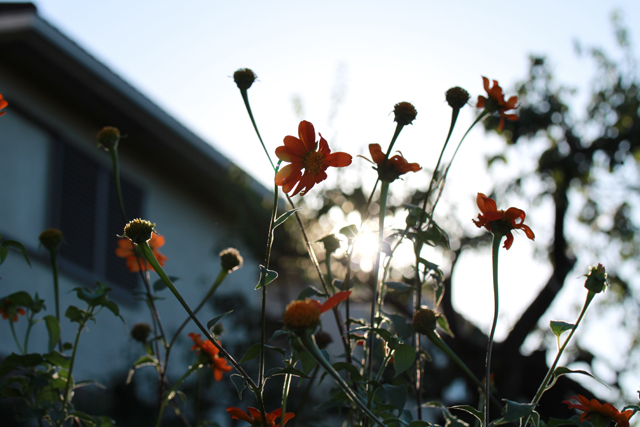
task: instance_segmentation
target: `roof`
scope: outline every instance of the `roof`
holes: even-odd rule
[[[0,7],[0,55],[3,69],[10,69],[29,82],[29,86],[53,99],[64,99],[64,105],[79,113],[91,123],[101,124],[95,130],[105,125],[117,126],[128,138],[120,147],[120,152],[160,169],[188,191],[204,201],[223,216],[255,224],[255,219],[269,213],[263,207],[263,200],[271,200],[272,193],[222,155],[213,147],[184,126],[78,45],[40,17],[32,3],[2,3]]]

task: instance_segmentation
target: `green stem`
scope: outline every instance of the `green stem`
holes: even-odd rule
[[[494,298],[494,315],[487,349],[486,360],[485,396],[490,396],[490,380],[491,366],[492,350],[495,332],[497,324],[499,308],[498,266],[498,256],[500,247],[500,243],[503,236],[494,232],[493,238],[492,253],[493,288]],[[490,399],[485,398],[484,426],[488,426],[489,416]]]
[[[255,121],[253,116],[248,97],[247,89],[240,89],[243,100],[249,116],[252,123],[255,131],[265,152],[274,171],[276,168],[270,156],[262,139]]]
[[[307,385],[303,393],[302,397],[295,413],[300,414],[302,413],[302,409],[307,401],[310,393],[311,388],[316,378],[320,365],[316,364],[311,374]],[[295,427],[297,423],[298,417],[293,418],[293,423],[291,427]]]
[[[128,221],[122,196],[119,169],[119,163],[117,151],[117,147],[112,149],[108,150],[112,160],[115,180],[116,188],[117,195],[121,214],[126,224]]]
[[[194,372],[196,372],[203,364],[196,362],[188,368],[187,372],[183,375],[169,391],[166,396],[163,398],[161,406],[159,411],[157,420],[156,427],[160,427],[161,423],[162,416],[165,408],[168,403],[173,397],[173,395],[178,387]]]
[[[577,321],[560,348],[555,359],[542,382],[534,398],[531,402],[532,404],[537,405],[543,394],[547,389],[548,384],[551,381],[560,358],[569,342],[573,336],[586,312],[589,305],[596,294],[589,290],[584,304],[578,317]],[[524,425],[527,426],[528,418]]]
[[[386,427],[385,425],[367,406],[353,391],[336,371],[330,363],[326,360],[321,352],[318,348],[314,338],[309,331],[305,331],[304,335],[298,337],[301,343],[304,347],[316,360],[334,379],[338,385],[353,404],[361,410],[368,418],[381,427]]]
[[[14,324],[13,319],[9,319],[10,328],[15,342],[21,354],[26,354],[21,345],[16,334]]]
[[[202,324],[187,304],[175,286],[159,264],[155,258],[152,251],[147,242],[144,242],[137,245],[146,259],[148,261],[165,284],[171,291],[201,331],[212,343],[247,382],[249,386],[253,391],[257,390],[257,385],[232,356],[217,342],[206,328]]]
[[[79,324],[78,331],[76,335],[71,356],[70,358],[69,367],[67,375],[67,382],[65,387],[63,404],[62,407],[62,412],[64,413],[68,404],[70,400],[70,396],[72,379],[72,374],[80,336],[88,319],[92,318],[93,312],[93,307],[90,306],[87,313],[83,319]],[[65,420],[61,420],[59,426]]]
[[[54,286],[55,310],[55,314],[59,325],[60,323],[60,315],[59,292],[59,279],[57,259],[57,249],[52,249],[54,250],[50,250],[50,259],[52,267],[53,280]],[[62,342],[60,338],[58,342],[59,351],[62,352]]]
[[[284,427],[287,403],[290,387],[292,376],[291,374],[286,374],[283,387],[282,398],[282,410],[280,422],[280,427]]]
[[[397,125],[391,140],[389,147],[385,156],[385,159],[383,163],[384,164],[389,157],[392,151],[392,149],[398,137],[404,126],[404,124],[397,123]]]
[[[29,340],[30,332],[34,324],[33,320],[34,314],[35,313],[30,312],[28,319],[28,323],[25,335],[24,344],[24,354],[28,354],[28,344]]]

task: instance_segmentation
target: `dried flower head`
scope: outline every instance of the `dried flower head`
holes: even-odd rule
[[[331,234],[326,236],[319,240],[317,241],[323,243],[325,250],[327,254],[330,254],[334,252],[341,247],[340,242],[340,240],[333,234]]]
[[[123,236],[129,238],[133,243],[138,244],[149,241],[154,233],[155,224],[148,221],[138,218],[129,222],[125,227]]]
[[[235,82],[240,90],[246,90],[251,87],[254,82],[257,78],[257,76],[251,69],[247,68],[241,68],[234,72],[233,78]]]
[[[607,279],[607,274],[603,265],[599,263],[597,266],[591,266],[587,275],[584,286],[590,291],[596,293],[603,292],[608,284]]]
[[[314,335],[314,338],[319,349],[323,349],[327,347],[333,340],[331,336],[331,335],[326,332],[322,331],[320,331]]]
[[[131,333],[132,338],[139,342],[144,343],[146,342],[148,338],[151,331],[151,326],[146,323],[137,323],[132,326]]]
[[[115,127],[110,126],[106,126],[101,129],[97,134],[97,140],[98,144],[107,150],[116,149],[118,145],[121,135],[119,129]]]
[[[406,125],[411,124],[417,115],[417,111],[411,103],[407,102],[401,102],[394,105],[394,121],[401,125]]]
[[[464,105],[466,105],[470,98],[470,94],[464,89],[460,87],[456,86],[447,90],[445,94],[446,100],[449,105],[454,109],[460,110]]]
[[[436,329],[437,324],[437,320],[440,315],[436,312],[428,308],[422,308],[417,310],[413,317],[412,324],[414,330],[424,335],[432,334]]]
[[[42,232],[39,237],[40,242],[44,247],[50,251],[55,251],[59,248],[63,241],[63,235],[61,231],[57,229],[53,228],[49,228]]]
[[[228,248],[219,253],[222,269],[230,273],[242,267],[243,263],[243,259],[238,250],[234,248]]]

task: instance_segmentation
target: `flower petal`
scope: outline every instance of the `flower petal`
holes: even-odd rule
[[[349,298],[351,291],[342,291],[338,292],[332,296],[323,303],[320,308],[321,314],[331,309],[337,305],[341,302]]]
[[[300,139],[304,145],[307,152],[312,151],[316,149],[315,134],[315,130],[313,125],[309,122],[304,120],[300,122],[298,131]]]
[[[377,164],[381,164],[385,157],[385,154],[382,152],[381,147],[379,144],[369,144],[369,149],[373,162]]]
[[[250,416],[240,409],[235,407],[230,407],[225,410],[232,416],[232,419],[238,419],[246,422],[253,423],[254,419],[250,417]]]
[[[275,175],[275,181],[276,185],[283,185],[287,182],[289,177],[293,174],[295,170],[293,166],[289,164],[280,169]]]
[[[483,215],[491,212],[497,212],[497,207],[496,203],[493,199],[489,198],[483,193],[477,193],[477,205]]]
[[[336,152],[325,156],[324,161],[325,165],[333,167],[344,167],[349,166],[352,162],[352,157],[350,154],[342,152]]]
[[[506,239],[503,247],[507,250],[511,247],[514,240],[514,237],[512,233],[510,232],[509,231],[506,235]]]

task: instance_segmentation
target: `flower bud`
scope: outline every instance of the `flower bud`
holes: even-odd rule
[[[212,335],[217,339],[225,332],[225,329],[222,323],[216,323],[211,330]]]
[[[138,218],[131,221],[125,226],[124,231],[124,236],[130,239],[133,243],[138,244],[149,241],[154,231],[155,225],[148,221]]]
[[[243,259],[238,250],[234,248],[228,248],[219,253],[222,269],[230,273],[242,267],[243,263]]]
[[[247,68],[241,68],[234,72],[233,78],[235,82],[240,90],[245,90],[251,87],[254,82],[257,78],[257,76],[251,69]]]
[[[146,323],[137,323],[132,326],[131,333],[132,338],[139,342],[144,343],[146,342],[148,338],[151,331],[151,326]]]
[[[286,308],[283,318],[284,326],[288,329],[294,331],[301,331],[310,328],[314,328],[319,324],[321,311],[320,308],[309,299],[304,300],[299,300],[291,302]]]
[[[331,336],[331,335],[326,332],[322,331],[321,331],[314,335],[314,337],[317,345],[319,349],[323,349],[327,347],[333,340]]]
[[[417,112],[415,108],[411,103],[407,102],[401,102],[394,105],[394,113],[395,117],[394,121],[401,125],[406,125],[411,124],[416,117],[417,116]]]
[[[413,318],[412,323],[414,330],[424,335],[432,334],[435,330],[437,325],[437,321],[439,314],[433,310],[426,308],[422,308],[417,310]]]
[[[334,234],[331,234],[324,237],[317,242],[319,242],[323,243],[326,253],[329,254],[334,252],[338,249],[340,248],[340,240],[336,238]]]
[[[40,234],[39,239],[41,243],[46,249],[50,251],[54,251],[59,248],[63,241],[63,235],[61,231],[57,229],[53,228],[49,228],[44,231]]]
[[[608,284],[607,281],[607,274],[603,265],[599,263],[597,266],[591,266],[587,275],[586,274],[587,279],[585,281],[585,288],[592,292],[597,293],[603,292]]]
[[[456,86],[446,91],[445,95],[447,103],[451,106],[451,108],[459,110],[469,101],[470,97],[469,93],[464,89],[460,87]]]
[[[121,136],[119,130],[115,127],[109,126],[104,127],[98,132],[97,137],[98,144],[107,150],[116,149],[118,145]]]

